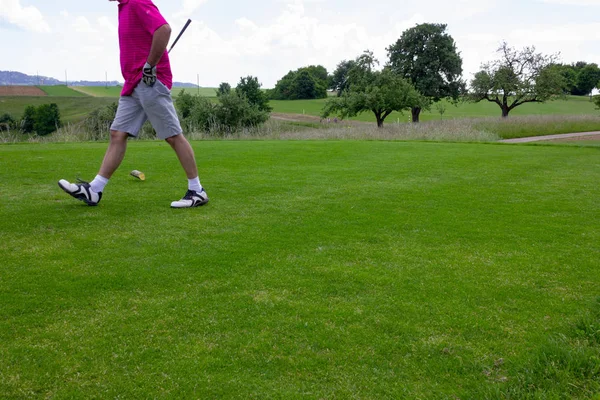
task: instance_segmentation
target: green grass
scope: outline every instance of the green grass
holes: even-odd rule
[[[106,87],[104,86],[78,86],[77,89],[78,91],[86,93],[90,96],[97,97],[106,97],[119,98],[123,87],[113,86]]]
[[[510,114],[518,116],[529,115],[599,115],[600,111],[596,110],[594,103],[589,101],[588,97],[571,96],[567,99],[538,104],[529,103],[514,109]],[[501,117],[500,109],[496,104],[487,102],[473,103],[461,103],[456,106],[444,101],[446,111],[443,116],[444,119],[457,118]],[[276,112],[283,113],[304,114],[319,116],[327,98],[317,100],[277,101],[269,102]],[[400,113],[394,112],[386,119],[386,123],[401,122],[409,122],[410,113]],[[426,121],[443,119],[436,110],[434,105],[430,111],[422,111],[421,120]],[[375,122],[375,118],[372,113],[364,113],[353,119],[358,121]]]
[[[172,95],[175,99],[179,93],[184,90],[188,93],[195,95],[199,95],[203,97],[216,97],[216,88],[200,88],[199,90],[196,88],[182,88],[174,87],[172,90]]]
[[[90,96],[101,97],[111,97],[116,98],[120,97],[122,87],[113,86],[105,87],[92,87],[88,86],[86,87],[77,87],[77,89],[90,95]],[[200,93],[201,96],[206,97],[216,97],[216,88],[200,88],[200,90],[192,88],[177,88],[172,88],[172,94],[175,98],[180,92],[184,90],[189,93],[196,94]]]
[[[193,142],[211,203],[200,210],[170,210],[168,205],[184,193],[186,180],[170,147],[162,142],[133,142],[122,166],[107,187],[100,207],[90,208],[62,193],[55,183],[59,178],[93,177],[106,149],[106,143],[14,145],[0,146],[0,305],[0,390],[4,398],[305,398],[309,399],[590,398],[600,393],[598,315],[600,221],[598,148],[362,141],[213,141]],[[134,168],[146,172],[147,182],[136,181],[126,174]]]
[[[82,93],[63,85],[59,85],[57,86],[37,86],[41,89],[49,96],[54,97],[86,97],[86,95]]]

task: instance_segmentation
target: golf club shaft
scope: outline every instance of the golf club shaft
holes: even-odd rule
[[[189,18],[182,30],[177,37],[174,42],[171,46],[168,52],[169,53],[170,53],[179,40],[186,30],[191,23],[193,21],[190,19]]]

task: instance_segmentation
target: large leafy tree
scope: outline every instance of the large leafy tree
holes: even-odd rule
[[[373,69],[377,63],[371,52],[366,52],[356,59],[355,65],[348,73],[348,87],[341,97],[329,99],[323,109],[322,116],[327,117],[333,114],[339,115],[343,118],[352,117],[364,112],[371,112],[375,115],[378,127],[383,127],[384,121],[393,111],[401,111],[410,108],[419,101],[420,95],[411,84],[387,67],[380,71]]]
[[[600,69],[597,64],[593,63],[590,64],[585,63],[579,68],[575,68],[576,72],[576,82],[575,89],[571,94],[578,95],[589,95],[594,88],[598,87],[600,80]]]
[[[322,66],[308,66],[289,72],[277,82],[274,89],[270,91],[270,98],[277,100],[288,100],[309,99],[326,98],[329,77],[326,69]]]
[[[428,107],[431,102],[437,102],[445,98],[458,99],[465,85],[461,79],[462,71],[462,61],[454,40],[446,31],[447,24],[427,24],[418,25],[405,31],[397,42],[388,48],[389,64],[392,70],[407,80],[422,94],[424,101],[414,105],[411,110],[413,123],[418,121],[422,109]]]
[[[500,55],[499,59],[483,65],[482,70],[476,73],[471,85],[471,100],[478,102],[484,100],[495,103],[501,108],[503,118],[508,116],[510,111],[519,106],[526,103],[541,103],[563,95],[566,84],[563,76],[555,66],[558,55],[546,55],[536,52],[535,47],[529,47],[519,50],[509,47],[506,42],[497,50]]]

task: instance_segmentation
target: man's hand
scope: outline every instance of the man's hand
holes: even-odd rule
[[[153,66],[146,62],[143,68],[143,74],[142,79],[145,84],[149,87],[153,87],[156,82],[157,78],[157,70],[156,66]]]

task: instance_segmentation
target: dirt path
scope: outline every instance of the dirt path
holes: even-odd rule
[[[90,93],[84,90],[79,87],[73,86],[69,86],[69,88],[73,90],[81,93],[87,95],[85,96],[98,97],[97,95]]]
[[[562,134],[541,136],[531,137],[512,139],[501,140],[500,142],[507,143],[525,143],[541,141],[562,141],[585,140],[600,140],[600,132],[596,131],[597,132],[588,132],[576,133]]]

